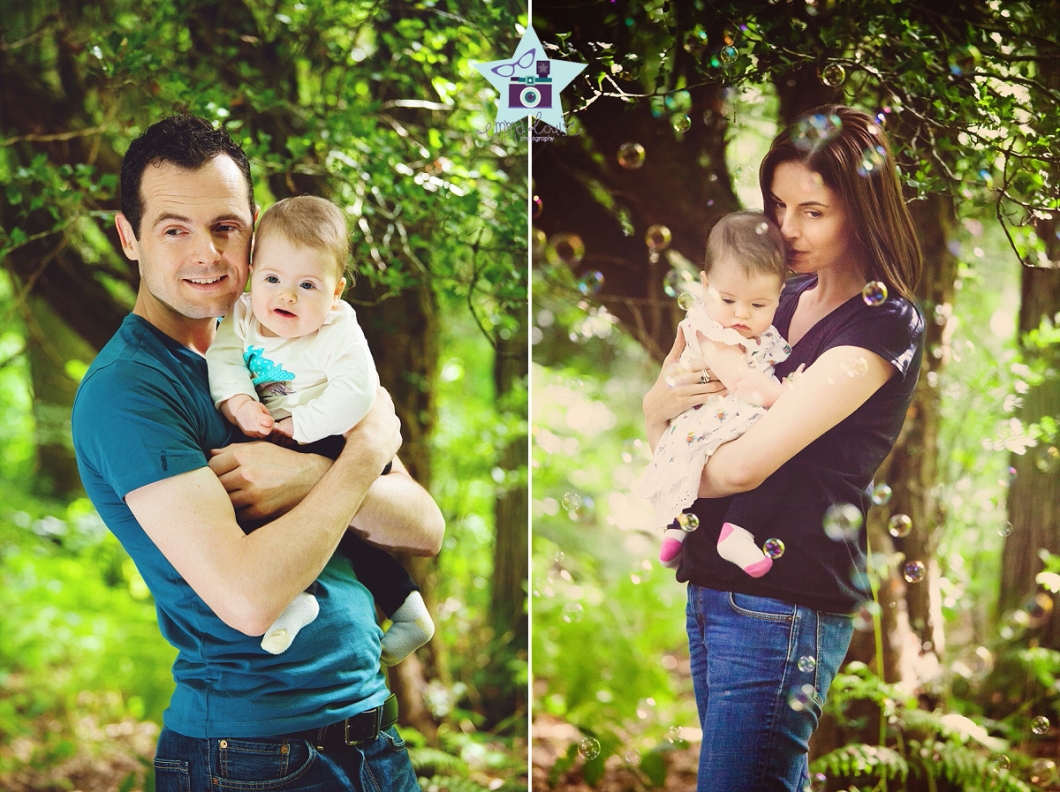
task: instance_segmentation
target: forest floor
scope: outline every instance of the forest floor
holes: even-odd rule
[[[549,774],[555,762],[566,754],[570,746],[581,738],[580,732],[574,727],[560,720],[546,716],[539,716],[533,722],[532,763],[532,792],[639,792],[660,788],[652,787],[644,774],[618,756],[612,756],[606,761],[604,775],[593,788],[582,777],[582,762],[578,761],[567,771],[560,775],[552,787],[549,783]],[[668,792],[694,792],[696,787],[696,770],[698,762],[699,742],[666,752],[668,768],[664,790]]]

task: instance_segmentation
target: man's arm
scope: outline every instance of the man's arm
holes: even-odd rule
[[[209,463],[242,518],[259,519],[286,512],[302,500],[327,471],[332,462],[323,457],[282,448],[272,443],[237,443],[215,451]],[[395,456],[391,473],[373,481],[350,528],[371,544],[423,556],[435,555],[440,549],[445,525],[443,516],[430,494],[412,478],[400,460]]]
[[[210,469],[203,468],[149,484],[126,494],[126,503],[149,537],[202,599],[226,624],[248,635],[262,635],[298,593],[308,586],[325,566],[346,529],[362,505],[384,465],[393,457],[400,445],[400,426],[389,397],[382,389],[373,409],[350,433],[344,450],[299,505],[253,532],[245,535],[236,520],[232,505],[222,484]]]

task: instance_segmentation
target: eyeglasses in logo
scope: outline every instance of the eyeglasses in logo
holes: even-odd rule
[[[521,108],[530,109],[541,108],[550,110],[553,106],[553,87],[550,75],[550,64],[548,60],[535,60],[536,48],[532,48],[516,60],[508,63],[503,63],[490,69],[494,73],[501,77],[510,79],[508,86],[508,107],[515,109]],[[516,72],[530,69],[532,65],[536,68],[536,74],[522,75],[516,76]]]

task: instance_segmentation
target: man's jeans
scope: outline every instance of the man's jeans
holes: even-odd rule
[[[420,792],[404,743],[394,727],[381,732],[376,740],[352,747],[341,755],[321,753],[307,741],[272,738],[237,739],[189,738],[165,728],[161,731],[155,760],[156,792],[221,792],[237,790],[241,792],[279,790],[286,792]]]
[[[826,693],[845,656],[854,629],[852,616],[824,613],[769,598],[713,590],[690,584],[688,588],[687,622],[693,682],[703,732],[696,792],[771,792],[775,790],[803,791],[808,786],[808,741],[819,720]]]

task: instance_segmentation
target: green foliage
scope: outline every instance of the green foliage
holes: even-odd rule
[[[811,774],[822,774],[830,784],[843,783],[877,785],[883,782],[896,782],[887,789],[905,789],[915,779],[947,780],[962,790],[1031,790],[1021,777],[1032,767],[1032,756],[1011,746],[1008,740],[990,733],[998,731],[1016,736],[1027,731],[1027,719],[1022,713],[1011,716],[1008,723],[976,719],[939,709],[928,711],[918,708],[917,699],[900,693],[899,687],[882,682],[862,663],[851,663],[835,680],[830,690],[826,709],[837,721],[841,729],[853,729],[852,734],[865,734],[865,712],[882,717],[886,723],[885,744],[869,744],[852,741],[811,762]],[[1058,668],[1055,652],[1028,658],[1043,665],[1053,682]]]

